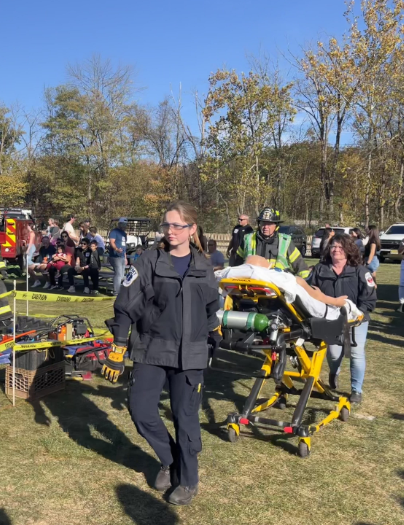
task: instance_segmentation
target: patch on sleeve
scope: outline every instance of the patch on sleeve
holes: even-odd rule
[[[370,272],[368,272],[365,274],[365,278],[369,287],[375,287],[375,282]]]
[[[127,287],[131,285],[139,276],[139,274],[135,267],[132,266],[129,270],[123,282],[123,286]]]

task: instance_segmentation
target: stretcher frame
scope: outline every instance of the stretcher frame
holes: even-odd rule
[[[228,293],[223,310],[233,310],[235,300],[246,298],[258,303],[260,298],[271,299],[278,298],[292,319],[292,326],[282,328],[284,340],[290,344],[286,354],[297,359],[298,371],[284,370],[281,379],[277,381],[275,392],[270,398],[258,405],[257,402],[265,382],[272,377],[272,372],[279,360],[273,344],[255,345],[247,345],[247,352],[264,355],[264,362],[241,412],[229,414],[227,420],[228,437],[231,442],[236,442],[240,435],[240,426],[260,425],[282,429],[284,433],[298,437],[297,455],[301,457],[308,457],[311,451],[311,436],[336,419],[347,422],[351,409],[350,403],[347,397],[337,395],[319,378],[327,350],[327,341],[313,338],[316,330],[311,330],[308,322],[294,305],[288,304],[277,286],[262,281],[244,278],[223,279],[219,286]],[[303,419],[310,397],[316,397],[335,402],[334,408],[325,418],[316,424],[303,424]],[[279,408],[285,408],[289,394],[300,396],[291,420],[287,422],[262,417],[258,415],[277,404]],[[350,331],[362,321],[363,317],[353,322],[348,322],[345,309],[341,309],[345,318],[342,336],[351,343],[349,335]],[[305,341],[314,344],[316,350],[308,351],[304,345]],[[222,327],[224,337],[222,347],[226,349],[226,338],[230,334]],[[246,333],[246,341],[252,341],[257,332]],[[305,384],[300,390],[293,383],[297,380]],[[352,330],[352,345],[355,345],[354,334]]]

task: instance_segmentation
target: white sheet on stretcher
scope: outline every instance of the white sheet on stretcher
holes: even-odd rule
[[[262,281],[276,285],[284,294],[286,302],[293,303],[297,295],[311,317],[325,318],[329,320],[336,320],[339,316],[340,308],[334,306],[326,305],[310,296],[306,290],[298,284],[294,275],[286,272],[282,272],[272,269],[267,269],[249,264],[243,264],[242,266],[230,267],[215,272],[216,279],[220,282],[223,279],[238,278],[242,277]],[[346,305],[349,320],[355,320],[363,314],[352,301],[347,300]]]

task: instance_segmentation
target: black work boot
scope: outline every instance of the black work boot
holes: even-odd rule
[[[329,385],[332,390],[336,390],[338,387],[338,375],[336,374],[329,373]]]
[[[362,400],[362,394],[355,391],[353,391],[350,396],[350,403],[353,404],[360,404]]]
[[[175,505],[189,505],[191,502],[194,496],[196,496],[198,492],[198,485],[191,487],[183,486],[179,485],[179,486],[175,488],[173,492],[168,496],[168,502]]]
[[[162,465],[154,483],[154,488],[160,492],[164,492],[172,486],[178,485],[178,478],[177,471],[174,464],[170,466],[166,466]]]

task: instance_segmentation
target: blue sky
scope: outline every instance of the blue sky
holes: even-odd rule
[[[152,0],[140,2],[136,0],[87,0],[63,2],[56,0],[1,0],[0,5],[2,52],[0,71],[0,101],[8,105],[18,102],[29,110],[43,105],[43,88],[59,85],[66,80],[66,64],[85,61],[94,54],[111,59],[114,64],[131,65],[135,68],[137,85],[145,88],[135,96],[140,103],[155,105],[172,89],[176,93],[181,82],[183,91],[185,118],[193,119],[191,92],[195,90],[206,93],[208,75],[223,65],[241,71],[248,71],[248,55],[258,55],[262,50],[275,59],[278,51],[299,53],[300,46],[333,35],[339,36],[345,28],[343,0],[200,0]],[[290,68],[284,63],[285,72]]]

